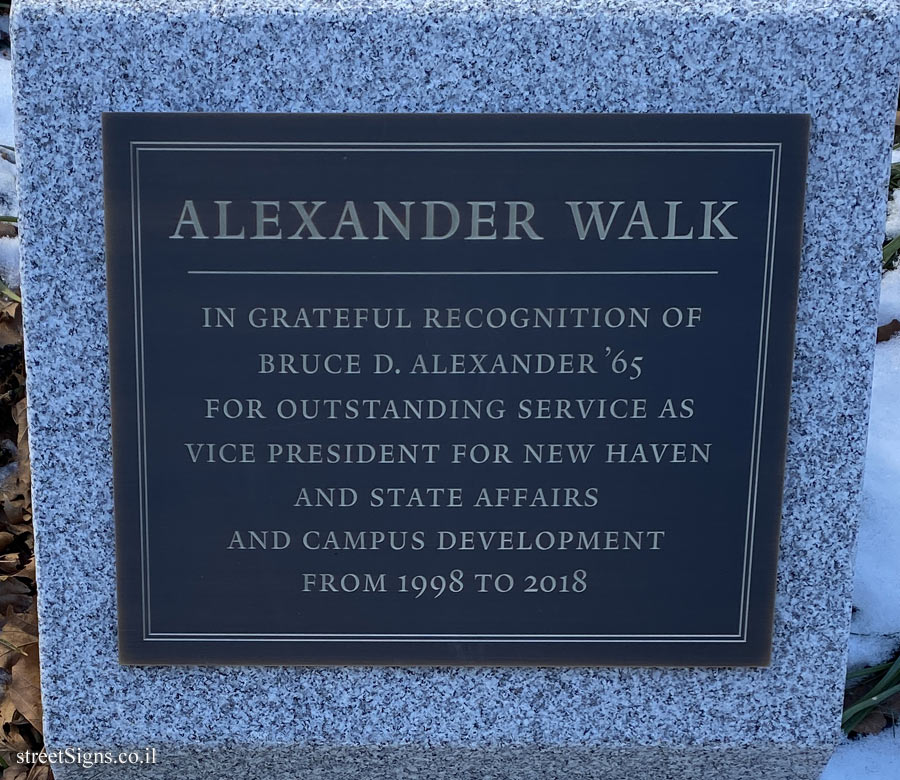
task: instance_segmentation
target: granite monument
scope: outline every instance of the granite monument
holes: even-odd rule
[[[894,45],[900,30],[900,8],[882,0],[771,2],[434,2],[256,2],[79,0],[75,3],[17,0],[12,19],[26,339],[38,562],[42,678],[47,748],[109,751],[110,761],[58,764],[58,777],[273,777],[622,778],[641,776],[730,780],[815,780],[838,738],[856,514],[862,469],[878,288],[883,196],[900,71]],[[223,114],[699,114],[738,120],[742,114],[809,115],[809,146],[792,360],[780,524],[770,656],[748,666],[689,665],[611,666],[612,660],[568,666],[430,663],[361,665],[358,657],[326,666],[265,666],[247,659],[195,655],[188,665],[133,665],[119,655],[117,575],[131,561],[116,550],[111,426],[110,335],[122,346],[123,320],[110,316],[121,294],[107,295],[107,215],[128,204],[104,202],[104,178],[117,175],[103,155],[103,114],[144,116],[159,112]],[[422,235],[429,233],[424,201],[455,201],[435,194],[331,194],[338,207],[328,231],[311,213],[312,195],[260,190],[250,200],[284,205],[245,213],[245,221],[215,192],[200,195],[165,224],[172,244],[202,244],[199,233],[224,236],[299,230],[305,213],[320,233],[374,245],[380,212],[385,235],[406,229],[402,200],[422,205]],[[463,229],[477,237],[498,230],[527,245],[548,204],[493,211],[478,205]],[[695,232],[733,236],[723,194],[699,197]],[[669,228],[668,213],[630,204],[634,241]],[[262,590],[252,565],[241,576],[265,617],[280,595]],[[189,590],[201,582],[187,546],[171,575]],[[250,277],[231,286],[236,302],[209,299],[210,311],[249,305]],[[144,313],[146,326],[163,333],[172,314],[159,304]],[[119,752],[152,747],[154,762],[116,763]],[[375,210],[357,221],[345,205],[354,196]],[[177,371],[168,378],[173,407],[182,402]],[[252,512],[253,480],[235,513]],[[487,193],[466,201],[531,201]],[[577,194],[563,199],[584,205],[604,198]],[[675,215],[673,237],[692,228]],[[115,501],[123,501],[118,466]],[[234,530],[264,528],[243,521]],[[719,371],[732,371],[724,354]]]

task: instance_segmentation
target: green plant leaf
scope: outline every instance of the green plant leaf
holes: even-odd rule
[[[21,304],[23,299],[17,294],[10,289],[4,284],[0,281],[0,294],[1,294],[14,301]]]
[[[847,680],[856,679],[872,676],[880,672],[889,669],[892,665],[891,661],[886,663],[874,666],[861,668],[847,673]]]
[[[863,713],[867,714],[880,703],[885,700],[900,692],[900,683],[885,690],[874,696],[868,696],[845,710],[842,716],[842,727],[847,731],[847,724],[855,715]]]
[[[883,249],[883,256],[882,263],[885,268],[889,267],[894,256],[900,249],[900,236],[897,236],[884,244]]]
[[[870,690],[867,696],[872,697],[876,696],[887,687],[891,685],[900,684],[900,655],[893,663],[888,670],[878,683]]]

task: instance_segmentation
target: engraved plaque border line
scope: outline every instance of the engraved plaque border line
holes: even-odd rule
[[[782,142],[405,142],[347,142],[155,141],[130,141],[132,244],[134,291],[137,419],[138,503],[140,524],[142,629],[144,641],[189,642],[424,642],[475,641],[493,643],[658,643],[681,642],[736,644],[747,642],[759,472],[759,452],[762,436],[778,204],[781,170]],[[144,382],[143,304],[140,205],[140,151],[339,152],[479,152],[589,152],[687,153],[691,152],[764,153],[771,155],[771,166],[765,261],[763,271],[756,389],[750,467],[739,623],[737,634],[448,634],[186,633],[153,633],[151,626],[145,393]],[[436,275],[718,275],[718,271],[685,270],[505,271],[225,271],[193,269],[186,274],[277,275]]]

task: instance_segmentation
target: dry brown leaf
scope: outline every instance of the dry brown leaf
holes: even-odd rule
[[[20,306],[18,302],[8,300],[4,300],[0,306],[0,346],[5,346],[11,344],[22,344],[22,330],[20,312]],[[0,237],[5,226],[10,223],[0,223]]]
[[[18,452],[18,477],[20,490],[24,496],[29,496],[31,484],[30,451],[28,439],[27,402],[24,398],[13,407],[13,418],[18,428],[17,446]]]
[[[15,321],[6,319],[0,319],[0,347],[15,344],[21,343],[21,336],[16,326]]]
[[[7,695],[0,697],[0,728],[6,734],[7,727],[15,722],[17,713],[15,706]]]
[[[39,733],[43,733],[42,710],[40,687],[40,673],[37,646],[33,645],[34,651],[27,656],[23,656],[11,669],[12,678],[8,690],[8,695],[17,709]]]
[[[39,623],[35,604],[28,611],[20,613],[9,614],[5,616],[5,624],[13,624],[23,631],[28,632],[37,638]]]
[[[18,662],[22,655],[30,655],[37,652],[38,630],[37,612],[33,604],[29,612],[12,612],[2,618],[3,626],[0,630],[0,663],[8,669]],[[5,721],[0,716],[0,725],[12,720],[11,716]],[[0,711],[5,700],[0,699]]]
[[[887,725],[887,719],[881,712],[874,710],[852,730],[856,733],[864,735],[872,735],[877,734],[884,730]]]
[[[25,764],[12,763],[3,771],[2,780],[27,780],[28,773],[30,768],[29,765]]]
[[[5,618],[4,623],[0,631],[0,658],[6,659],[8,655],[22,654],[27,655],[37,652],[38,628],[36,615],[33,610],[25,613],[15,613]],[[16,663],[18,659],[10,658],[11,664]]]
[[[15,538],[15,535],[6,531],[0,531],[0,550],[6,549],[12,542]]]
[[[6,731],[3,743],[11,752],[23,752],[31,749],[32,745],[32,741],[26,737],[25,732],[16,725],[10,725]]]
[[[893,335],[900,331],[900,321],[893,319],[892,321],[877,328],[876,342],[879,343],[887,341],[891,339]]]
[[[900,715],[900,693],[898,693],[880,703],[879,708],[883,713],[892,714],[895,716]]]
[[[18,572],[17,576],[21,578],[26,578],[34,581],[36,578],[36,572],[35,559],[33,555],[26,562]],[[33,540],[29,543],[29,548],[33,550]]]
[[[18,469],[17,467],[0,482],[0,501],[7,503],[24,497],[21,489],[19,485]]]
[[[26,780],[52,780],[53,777],[50,765],[48,764],[33,764],[28,774]]]
[[[23,522],[26,517],[26,510],[30,509],[24,495],[13,499],[5,500],[0,496],[0,511],[2,511],[3,525],[12,533],[17,535],[21,533],[30,532],[32,527],[28,524]],[[30,513],[27,518],[30,520]]]
[[[5,529],[15,534],[30,532],[31,511],[30,496],[31,473],[30,466],[30,451],[28,441],[27,408],[26,402],[23,398],[12,410],[12,416],[18,428],[17,439],[17,472],[0,486],[0,503],[4,517],[0,517]]]
[[[10,577],[0,582],[0,609],[5,613],[8,607],[12,607],[15,612],[25,612],[32,606],[33,600],[31,595],[32,587],[15,577]]]
[[[21,570],[21,557],[19,553],[8,553],[4,554],[0,554],[0,573],[7,574],[14,574]]]
[[[20,305],[18,302],[7,299],[0,299],[0,316],[4,316],[10,319],[15,319],[19,313]]]

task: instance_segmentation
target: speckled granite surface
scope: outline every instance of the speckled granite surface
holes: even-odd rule
[[[884,0],[722,2],[529,0],[525,2],[206,0],[16,0],[13,31],[35,513],[38,530],[42,661],[47,743],[51,747],[158,746],[161,764],[146,777],[499,778],[553,777],[802,780],[816,778],[837,736],[849,613],[850,575],[865,437],[887,164],[900,68],[895,45],[900,29],[900,5]],[[773,661],[767,669],[125,668],[117,663],[100,120],[103,111],[345,111],[810,112],[812,140]],[[132,777],[131,769],[60,767],[58,777]]]

